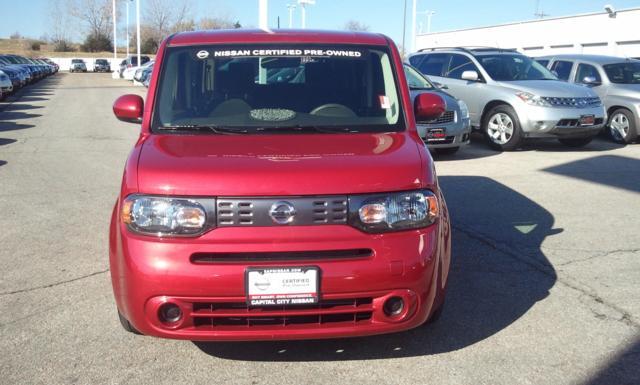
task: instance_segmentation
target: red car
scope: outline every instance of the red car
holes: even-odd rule
[[[120,320],[126,330],[159,337],[193,340],[259,340],[349,337],[395,332],[417,327],[438,315],[445,297],[450,263],[450,220],[431,157],[417,132],[414,114],[421,120],[437,119],[447,107],[439,95],[424,93],[411,100],[399,52],[390,38],[377,34],[340,32],[235,30],[179,33],[166,39],[159,50],[146,101],[135,95],[124,95],[113,104],[114,113],[120,120],[142,124],[140,137],[126,163],[120,194],[113,210],[110,228],[110,261],[112,282]]]

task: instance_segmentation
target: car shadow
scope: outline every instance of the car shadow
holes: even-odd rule
[[[460,147],[458,151],[452,154],[443,154],[439,153],[435,150],[430,150],[432,156],[434,160],[439,162],[446,161],[456,161],[483,158],[501,154],[500,153],[488,147],[482,133],[475,131],[470,134],[470,140],[469,144]]]
[[[378,336],[331,340],[216,343],[193,342],[201,351],[209,355],[225,359],[255,361],[288,361],[292,362],[378,359],[430,355],[462,349],[492,336],[510,326],[526,313],[537,302],[547,297],[556,280],[556,273],[540,248],[545,238],[562,230],[554,229],[554,217],[540,205],[523,195],[489,178],[474,176],[445,176],[439,178],[451,213],[453,228],[453,260],[446,305],[440,319],[435,323],[405,332]],[[500,202],[500,207],[485,202],[488,196],[492,202]]]
[[[13,121],[23,119],[29,119],[39,117],[43,116],[40,114],[36,114],[28,113],[17,111],[12,111],[11,108],[13,106],[10,106],[5,109],[1,111],[0,111],[2,120],[9,121]]]
[[[627,385],[635,385],[640,384],[640,366],[639,362],[640,352],[640,336],[625,349],[617,353],[616,357],[607,365],[598,372],[595,376],[585,383],[585,385],[608,385],[612,384]]]
[[[593,141],[583,147],[570,147],[563,144],[556,140],[550,139],[530,139],[526,141],[519,151],[557,152],[597,152],[608,151],[625,147],[627,145],[617,143],[606,137],[598,135]]]
[[[36,106],[28,104],[22,104],[12,103],[1,110],[5,112],[16,111],[22,111],[40,109],[45,108],[42,106]]]
[[[35,125],[27,124],[21,124],[13,122],[4,122],[0,121],[0,132],[1,132],[26,129],[35,127]],[[3,113],[1,111],[0,113],[0,117],[1,117]]]
[[[604,185],[640,193],[640,160],[638,159],[614,155],[602,155],[594,157],[571,162],[543,169],[542,171]]]
[[[0,160],[0,167],[5,165],[8,163],[6,161]]]
[[[0,138],[0,146],[11,144],[16,142],[16,140],[14,139],[4,138]]]

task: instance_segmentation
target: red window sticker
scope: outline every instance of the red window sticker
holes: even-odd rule
[[[385,95],[379,95],[380,107],[383,109],[387,109],[391,108],[390,98]]]

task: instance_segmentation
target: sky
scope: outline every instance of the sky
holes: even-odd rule
[[[533,19],[536,7],[536,0],[418,0],[418,23],[426,33],[426,16],[424,12],[428,10],[435,11],[431,23],[432,32],[489,25]],[[402,44],[403,36],[403,13],[405,0],[316,0],[316,4],[307,8],[307,27],[319,29],[342,29],[348,20],[354,20],[369,26],[370,31],[383,33],[394,39],[398,44]],[[15,32],[28,37],[38,38],[44,35],[50,27],[50,23],[47,19],[47,0],[0,0],[0,38],[6,38]],[[195,18],[221,16],[240,22],[244,26],[258,26],[257,0],[188,0],[191,4],[191,16]],[[640,0],[567,0],[563,1],[551,0],[540,0],[540,9],[551,17],[602,11],[605,4],[611,4],[617,9],[640,7]],[[279,15],[281,27],[288,28],[289,16],[287,4],[296,2],[296,0],[269,0],[269,23],[272,28],[276,28]],[[406,45],[410,45],[412,0],[407,0]],[[294,27],[300,27],[301,11],[299,6],[294,10]],[[117,0],[123,10],[121,14],[124,15],[124,0]],[[143,16],[145,0],[140,0]]]

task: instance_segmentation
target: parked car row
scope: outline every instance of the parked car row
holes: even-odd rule
[[[0,55],[0,101],[8,95],[27,85],[35,82],[46,77],[56,73],[59,69],[58,65],[45,58],[27,58],[22,56],[10,54]]]
[[[120,78],[124,78],[128,80],[132,80],[136,70],[139,68],[137,55],[129,56],[120,63],[119,70]],[[151,59],[147,56],[142,55],[140,58],[141,65],[148,63]]]
[[[421,50],[409,56],[408,61],[435,84],[452,96],[464,102],[461,113],[468,113],[471,127],[483,131],[491,148],[505,151],[516,150],[529,138],[555,138],[567,146],[580,147],[589,143],[604,127],[608,127],[615,141],[629,143],[637,138],[640,90],[640,61],[631,59],[586,57],[576,56],[572,59],[556,57],[533,60],[515,50],[492,48],[433,48]],[[463,137],[459,138],[436,121],[437,124],[422,128],[421,133],[426,144],[433,148],[439,143],[448,143],[451,152],[466,142]],[[555,64],[559,62],[572,62],[567,73],[567,63]],[[452,119],[446,115],[438,119]]]

